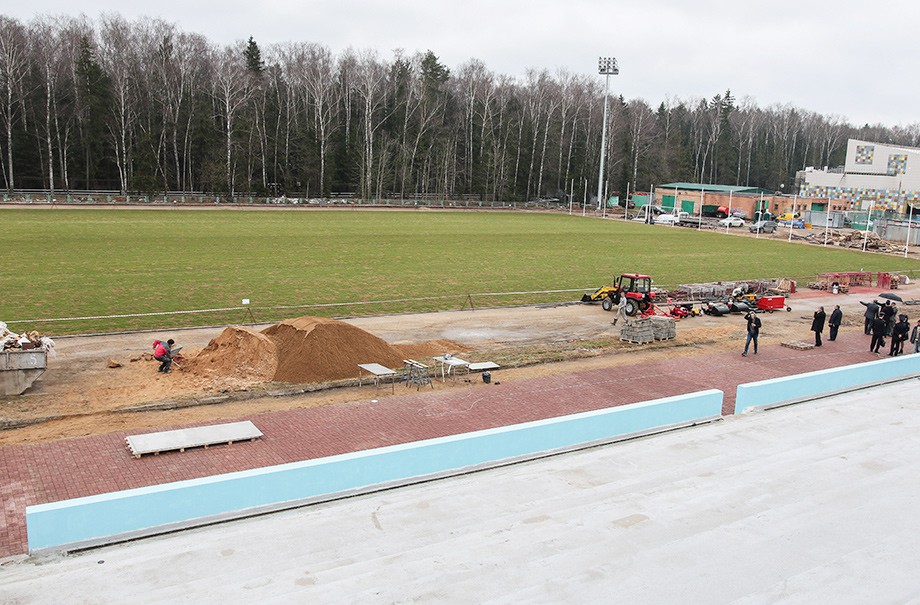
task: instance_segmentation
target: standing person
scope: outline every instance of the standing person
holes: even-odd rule
[[[907,340],[910,327],[907,315],[900,315],[899,320],[892,329],[890,351],[888,356],[897,356],[903,353],[903,342]]]
[[[872,339],[870,345],[870,351],[879,355],[879,350],[884,344],[885,329],[887,324],[882,314],[880,312],[873,321],[871,329],[872,331]]]
[[[828,320],[829,332],[829,341],[836,341],[837,333],[842,321],[842,312],[840,309],[839,305],[836,305]]]
[[[171,372],[170,367],[172,363],[172,357],[171,348],[174,343],[174,339],[170,339],[165,342],[156,339],[153,344],[154,357],[156,360],[162,362],[157,372],[167,373]]]
[[[914,344],[914,353],[920,353],[920,319],[918,319],[916,324],[911,332],[910,338],[910,342]]]
[[[814,314],[811,330],[815,333],[815,346],[818,347],[822,346],[821,335],[825,326],[826,314],[824,311],[823,306],[820,306]]]
[[[750,344],[753,342],[753,352],[756,356],[758,349],[758,342],[759,330],[762,324],[761,320],[756,315],[753,311],[749,311],[745,316],[747,323],[747,334],[745,346],[742,356],[747,356]]]
[[[865,315],[864,332],[867,335],[871,334],[872,322],[878,316],[879,310],[879,304],[874,300],[869,303],[859,301],[862,305],[866,307]]]
[[[880,310],[886,322],[886,336],[890,336],[894,324],[894,320],[896,312],[896,308],[890,300],[888,300],[881,306]]]
[[[617,325],[617,323],[621,317],[624,321],[624,324],[627,320],[626,309],[626,296],[621,293],[617,305],[617,313],[612,325]]]

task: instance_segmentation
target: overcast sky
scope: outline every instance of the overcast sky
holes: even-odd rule
[[[387,59],[396,48],[410,53],[431,49],[451,70],[473,57],[482,61],[493,72],[519,77],[529,68],[596,74],[598,56],[617,57],[621,75],[611,78],[611,92],[629,99],[644,98],[655,107],[667,98],[711,97],[729,88],[738,101],[750,96],[760,107],[788,104],[823,114],[839,116],[854,125],[881,123],[890,126],[920,123],[920,79],[916,77],[920,48],[920,2],[881,0],[732,0],[554,0],[470,0],[447,2],[432,0],[245,0],[135,0],[129,3],[122,0],[32,0],[2,9],[3,14],[27,21],[39,14],[85,14],[93,19],[110,10],[131,19],[143,16],[158,17],[224,45],[253,36],[261,46],[282,41],[318,42],[337,52],[349,47],[375,49]]]

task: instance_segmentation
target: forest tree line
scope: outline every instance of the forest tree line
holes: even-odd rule
[[[234,194],[319,196],[348,191],[367,199],[393,195],[481,195],[511,201],[563,196],[575,182],[575,191],[596,191],[600,154],[604,92],[603,77],[534,69],[519,79],[496,73],[474,58],[451,71],[432,51],[383,58],[374,50],[347,50],[339,54],[316,42],[290,42],[261,46],[253,39],[224,47],[162,20],[130,21],[112,14],[93,22],[84,17],[42,16],[26,23],[0,15],[0,176],[4,189],[216,192]],[[652,185],[680,181],[790,189],[796,171],[808,166],[841,165],[848,137],[916,147],[920,141],[920,123],[905,127],[851,126],[841,117],[821,115],[786,104],[760,108],[752,98],[736,99],[728,89],[708,99],[666,99],[654,107],[644,100],[610,96],[605,154],[609,191],[647,191]]]

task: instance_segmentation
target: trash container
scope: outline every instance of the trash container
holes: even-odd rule
[[[487,384],[491,383],[491,373],[486,371],[482,373],[482,378],[483,382]]]

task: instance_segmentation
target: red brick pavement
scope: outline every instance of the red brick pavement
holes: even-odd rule
[[[372,403],[368,400],[339,405],[251,415],[247,417],[266,435],[259,441],[134,459],[128,452],[122,433],[0,448],[0,557],[26,552],[25,507],[29,505],[280,464],[574,413],[712,388],[725,391],[724,414],[732,413],[737,384],[877,359],[867,351],[867,337],[851,332],[841,335],[841,340],[810,351],[795,351],[770,342],[766,335],[759,355],[742,358],[740,352],[677,357],[668,360],[599,369],[522,381],[502,382],[500,371],[492,374],[501,384],[476,383],[465,389],[410,391]]]

